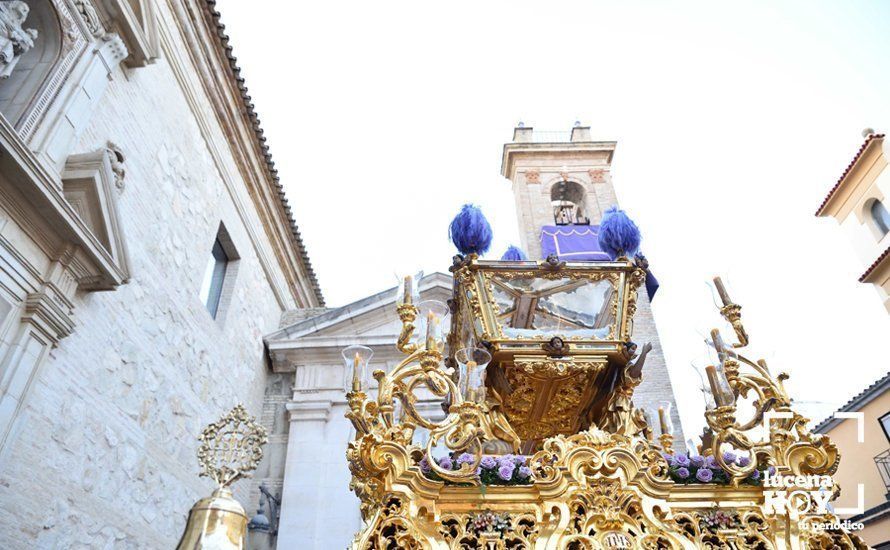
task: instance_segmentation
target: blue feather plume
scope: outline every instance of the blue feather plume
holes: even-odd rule
[[[477,206],[470,204],[465,204],[449,225],[449,238],[463,255],[474,254],[481,255],[488,251],[492,240],[492,232],[490,224]]]
[[[504,253],[501,258],[501,260],[510,261],[523,261],[527,260],[527,256],[523,250],[511,244]]]
[[[641,235],[637,226],[627,215],[624,211],[614,206],[605,212],[599,229],[598,241],[601,249],[615,259],[621,256],[632,257],[640,247]]]

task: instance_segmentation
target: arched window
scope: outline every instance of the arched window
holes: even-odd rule
[[[890,232],[890,213],[880,200],[874,200],[871,205],[870,212],[872,220],[881,238]]]
[[[0,112],[14,126],[18,126],[26,112],[31,108],[61,55],[62,34],[58,16],[50,0],[6,1],[0,9],[0,44],[7,44],[0,59]]]
[[[585,200],[586,194],[585,189],[578,183],[564,180],[556,183],[551,187],[551,202],[553,209],[554,221],[556,225],[583,224],[589,224],[589,218],[587,217]]]

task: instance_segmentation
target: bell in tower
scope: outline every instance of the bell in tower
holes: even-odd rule
[[[551,203],[553,207],[554,224],[559,226],[574,225],[589,225],[590,221],[585,214],[585,193],[584,189],[580,184],[563,179],[551,188]]]

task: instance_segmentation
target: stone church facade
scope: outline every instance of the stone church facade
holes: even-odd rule
[[[196,437],[204,425],[239,402],[260,416],[266,387],[274,381],[262,337],[278,329],[283,312],[323,306],[323,300],[274,167],[259,124],[212,0],[1,0],[0,5],[0,323],[0,548],[174,548],[191,505],[210,491],[210,482],[197,478]],[[252,512],[257,507],[256,485],[240,483],[235,494]]]

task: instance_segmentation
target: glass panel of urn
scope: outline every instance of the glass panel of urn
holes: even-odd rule
[[[593,280],[582,278],[547,279],[535,277],[510,278],[496,273],[492,278],[493,297],[499,312],[498,319],[505,337],[514,339],[549,338],[557,334],[570,339],[582,339],[601,340],[608,338],[611,327],[615,322],[611,307],[614,297],[614,289],[609,280]]]

